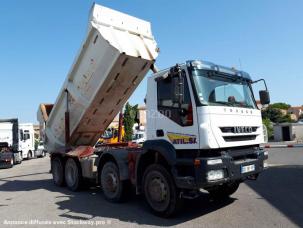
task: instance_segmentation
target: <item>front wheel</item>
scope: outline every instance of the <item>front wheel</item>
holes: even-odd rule
[[[224,199],[228,198],[228,197],[236,192],[239,187],[240,183],[238,182],[233,182],[229,183],[226,183],[222,185],[216,187],[212,189],[209,189],[208,191],[213,198],[216,199]]]
[[[150,207],[155,214],[162,217],[168,217],[176,213],[180,208],[182,204],[182,200],[180,197],[179,190],[178,190],[170,173],[162,166],[157,164],[150,165],[145,171],[143,178],[143,184],[144,194],[147,202]]]
[[[27,155],[27,159],[29,160],[32,159],[33,155],[32,157],[32,152],[30,150]]]

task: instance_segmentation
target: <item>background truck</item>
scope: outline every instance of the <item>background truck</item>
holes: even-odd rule
[[[34,125],[31,123],[21,123],[20,125],[19,123],[20,139],[19,143],[20,149],[20,150],[22,153],[22,159],[30,159],[34,157],[35,155],[35,146],[34,129]]]
[[[247,179],[256,179],[266,165],[267,154],[260,146],[264,141],[261,113],[257,106],[252,90],[253,81],[247,73],[204,61],[188,61],[183,64],[179,64],[158,72],[154,63],[159,52],[148,22],[130,16],[95,4],[91,12],[87,35],[54,105],[39,105],[38,118],[43,128],[46,150],[51,153],[51,167],[54,183],[59,186],[66,184],[69,189],[76,191],[88,180],[100,185],[107,200],[115,202],[121,201],[129,188],[130,184],[134,186],[137,194],[144,194],[147,202],[154,213],[163,216],[170,216],[180,208],[184,198],[191,199],[198,197],[202,188],[216,198],[227,197],[235,192],[241,182]],[[98,139],[121,109],[140,82],[150,69],[155,73],[148,78],[146,99],[147,117],[146,139],[142,147],[131,143],[115,143],[96,148],[94,146]],[[267,89],[260,91],[262,105],[270,102]]]
[[[14,164],[19,164],[22,160],[20,148],[19,134],[18,125],[18,119],[1,119],[0,122],[0,168],[9,168],[13,167]]]

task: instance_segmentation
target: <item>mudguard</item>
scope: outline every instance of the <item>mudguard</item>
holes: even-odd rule
[[[144,153],[146,153],[149,151],[156,151],[162,155],[165,158],[169,165],[173,166],[176,162],[176,153],[175,149],[172,144],[165,140],[147,140],[149,141],[145,141],[143,145]]]

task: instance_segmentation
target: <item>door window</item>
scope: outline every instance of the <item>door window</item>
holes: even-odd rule
[[[182,126],[193,126],[193,114],[191,98],[187,80],[184,71],[180,86],[180,79],[177,77],[169,77],[165,79],[158,81],[157,83],[158,111],[162,114],[178,124]],[[184,93],[182,99],[178,99],[180,93]],[[181,89],[180,87],[183,83],[183,87]]]

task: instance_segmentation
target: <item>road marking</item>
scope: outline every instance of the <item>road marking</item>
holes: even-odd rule
[[[302,168],[302,165],[298,165],[284,164],[268,164],[268,167],[287,167],[298,168]]]
[[[261,148],[298,148],[303,147],[303,144],[265,144],[267,145],[262,145]]]

